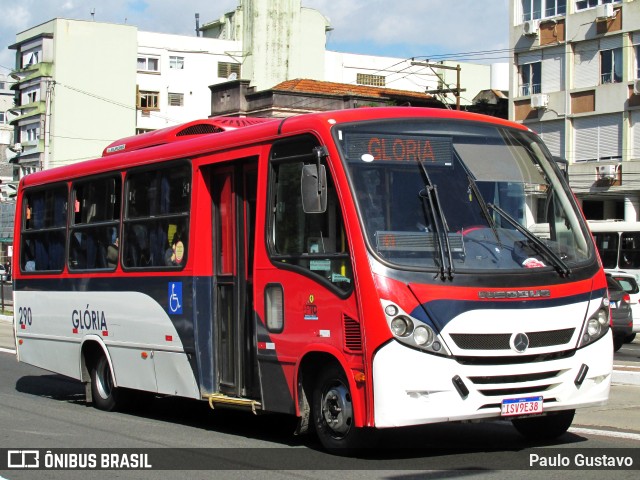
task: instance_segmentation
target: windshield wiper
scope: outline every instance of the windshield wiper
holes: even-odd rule
[[[564,276],[568,276],[571,274],[571,270],[565,262],[538,237],[529,230],[523,226],[507,212],[500,207],[494,204],[488,203],[487,206],[499,214],[509,223],[540,249],[551,262],[559,273]]]
[[[437,188],[432,182],[425,166],[422,160],[417,157],[417,161],[425,178],[426,183],[425,188],[420,191],[419,195],[423,200],[426,198],[429,204],[431,214],[434,222],[441,261],[440,276],[443,281],[447,278],[452,279],[454,272],[453,261],[450,244],[448,236],[448,226],[440,204]],[[449,258],[445,258],[445,247]],[[443,240],[445,245],[444,249],[442,244]]]
[[[471,191],[475,197],[481,209],[483,215],[487,221],[493,232],[495,236],[499,246],[502,246],[496,226],[494,221],[488,210],[487,204],[480,192],[477,183],[470,173],[466,173],[469,181],[469,187]]]

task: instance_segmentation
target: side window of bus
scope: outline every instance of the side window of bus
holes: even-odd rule
[[[50,187],[46,190],[25,192],[23,204],[23,227],[20,264],[22,271],[26,272],[45,271],[57,272],[63,270],[65,253],[68,199],[68,191],[66,185]]]
[[[640,268],[640,232],[622,232],[621,237],[619,268],[626,268],[636,269]]]
[[[598,232],[593,234],[604,268],[616,269],[618,262],[618,250],[619,234],[616,232]]]
[[[271,191],[272,211],[271,226],[272,232],[271,259],[279,265],[297,268],[324,282],[328,282],[343,292],[349,292],[352,287],[352,271],[340,205],[326,160],[322,160],[327,174],[327,209],[321,213],[305,213],[302,204],[301,183],[303,164],[316,164],[317,158],[314,154],[314,148],[319,145],[313,137],[303,137],[294,141],[288,141],[275,145],[271,154]]]
[[[126,209],[122,242],[123,250],[123,266],[127,268],[148,268],[159,269],[183,267],[186,262],[188,240],[187,236],[191,189],[191,169],[189,164],[181,163],[160,169],[133,171],[129,172],[126,178]]]
[[[120,222],[121,188],[121,177],[103,177],[74,183],[72,193],[72,224],[69,239],[69,270],[115,269],[118,262],[118,253]]]

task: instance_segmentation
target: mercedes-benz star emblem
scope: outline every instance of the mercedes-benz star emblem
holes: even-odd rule
[[[528,336],[524,333],[515,333],[511,338],[511,348],[517,352],[521,353],[525,351],[529,346],[529,340]]]

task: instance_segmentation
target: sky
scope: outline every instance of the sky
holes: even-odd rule
[[[424,60],[449,60],[483,63],[508,62],[508,0],[302,0],[302,6],[316,9],[328,18],[333,29],[327,36],[327,49],[333,51]],[[207,23],[236,8],[239,0],[0,0],[0,73],[8,74],[15,64],[15,51],[7,48],[16,40],[16,34],[54,18],[65,18],[91,21],[93,10],[95,21],[132,24],[145,31],[186,35],[195,35],[195,13],[200,13],[200,25]]]

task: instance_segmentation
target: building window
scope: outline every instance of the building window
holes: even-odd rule
[[[0,124],[5,124],[7,120],[6,115],[7,114],[3,111],[0,111]]]
[[[635,60],[636,64],[635,71],[635,79],[640,79],[640,45],[634,45],[635,55]]]
[[[597,161],[620,160],[622,157],[622,128],[623,120],[621,112],[615,114],[595,115],[573,118],[574,136],[574,149],[576,162],[588,161]]]
[[[230,78],[233,73],[236,79],[240,77],[240,69],[241,65],[239,63],[223,62],[218,62],[218,78]]]
[[[600,51],[600,64],[601,84],[612,83],[620,83],[622,80],[622,48],[617,48],[613,49]]]
[[[170,56],[169,59],[169,68],[172,69],[178,69],[180,70],[184,69],[184,57],[178,56]]]
[[[595,7],[599,5],[606,4],[620,3],[622,0],[580,0],[576,2],[576,9],[581,10]]]
[[[536,94],[541,92],[542,62],[535,62],[526,64],[520,66],[521,85],[520,92],[520,96],[524,96]]]
[[[40,52],[41,51],[37,50],[36,51],[32,51],[24,52],[22,55],[22,68],[25,68],[29,66],[34,65],[40,62]]]
[[[140,72],[150,72],[155,73],[160,72],[160,62],[159,58],[155,57],[142,56],[138,56],[137,61],[137,70]]]
[[[168,105],[171,106],[181,107],[184,106],[184,94],[182,93],[168,93]]]
[[[148,110],[153,109],[159,109],[159,92],[155,91],[139,91],[137,108]]]
[[[39,129],[36,123],[31,125],[27,125],[21,128],[21,132],[20,137],[22,143],[32,143],[37,142],[39,135]]]
[[[562,15],[566,15],[566,0],[521,0],[522,4],[523,17],[523,21],[526,21]]]
[[[361,85],[373,86],[384,87],[386,84],[386,80],[384,76],[367,74],[357,73],[356,84]]]

